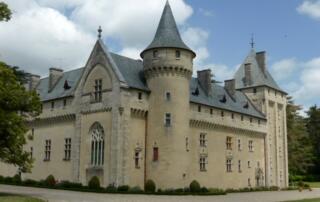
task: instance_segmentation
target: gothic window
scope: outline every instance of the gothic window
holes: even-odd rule
[[[232,137],[227,136],[229,137],[226,138],[226,146],[227,150],[232,150]]]
[[[104,138],[104,131],[102,127],[99,123],[94,123],[90,130],[91,140],[91,165],[94,166],[100,166],[104,164],[104,149],[105,145]]]
[[[167,127],[171,126],[171,114],[169,113],[165,113],[165,126]]]
[[[95,79],[94,92],[94,101],[97,102],[101,102],[102,100],[102,79],[97,79],[96,81]]]
[[[178,60],[181,56],[181,52],[178,50],[176,50],[176,57]]]
[[[206,134],[204,133],[200,133],[200,147],[206,147],[207,145]]]
[[[159,157],[159,151],[158,147],[153,147],[153,161],[158,161]]]
[[[232,160],[231,159],[227,159],[226,162],[226,168],[227,172],[232,172]]]
[[[45,156],[44,161],[50,161],[51,153],[51,140],[45,140]]]
[[[253,141],[251,140],[249,140],[248,144],[248,148],[250,152],[253,152],[254,151],[253,146]]]
[[[200,156],[199,164],[200,166],[200,171],[206,171],[207,157],[205,156]]]
[[[65,138],[65,148],[64,152],[65,152],[64,160],[70,160],[71,158],[71,138]]]

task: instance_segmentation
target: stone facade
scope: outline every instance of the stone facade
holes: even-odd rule
[[[188,186],[192,180],[196,180],[205,187],[234,188],[265,186],[274,186],[284,187],[288,186],[286,122],[286,93],[267,84],[254,86],[254,78],[251,74],[252,64],[248,70],[248,61],[243,62],[246,70],[241,73],[250,78],[249,85],[244,88],[236,86],[237,80],[227,80],[224,88],[211,81],[211,70],[198,72],[198,78],[192,78],[194,52],[183,43],[177,30],[169,4],[167,2],[154,41],[141,54],[142,60],[135,60],[114,54],[108,51],[101,39],[98,39],[84,68],[67,72],[54,68],[50,70],[52,75],[42,79],[31,79],[29,88],[37,90],[43,102],[43,110],[40,116],[29,122],[30,130],[27,135],[34,137],[25,144],[25,150],[30,151],[34,160],[33,172],[21,175],[26,179],[43,179],[52,173],[57,180],[67,180],[87,184],[92,176],[98,176],[103,186],[111,184],[137,186],[143,187],[146,180],[151,178],[159,188],[179,188]],[[16,173],[16,169],[1,163],[0,175],[12,175]],[[257,64],[263,65],[263,71],[267,71],[264,57],[258,54]],[[167,40],[162,41],[164,35]]]

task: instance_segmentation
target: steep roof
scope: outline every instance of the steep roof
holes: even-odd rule
[[[240,89],[245,88],[263,86],[267,86],[269,87],[285,93],[278,85],[272,77],[267,68],[264,68],[266,70],[262,71],[263,68],[261,68],[258,63],[256,58],[256,54],[257,54],[253,48],[250,52],[235,74],[234,77],[236,84],[236,89]],[[251,65],[251,84],[247,85],[245,81],[245,64],[247,64],[248,63],[252,64]]]
[[[142,57],[144,52],[151,49],[160,48],[179,48],[191,51],[194,55],[195,56],[196,54],[185,44],[181,38],[180,34],[175,21],[171,8],[168,1],[167,1],[162,14],[157,30],[154,38],[150,45],[144,50],[142,51],[141,56]]]

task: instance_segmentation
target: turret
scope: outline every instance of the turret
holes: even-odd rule
[[[148,128],[147,143],[146,172],[146,178],[154,180],[158,188],[166,188],[174,186],[181,187],[187,186],[190,182],[188,178],[188,154],[185,146],[189,131],[188,129],[189,125],[188,113],[189,109],[189,83],[192,75],[193,67],[193,60],[195,53],[182,41],[168,1],[165,6],[154,38],[150,45],[140,54],[143,59],[144,71],[148,86],[151,91],[149,99]]]

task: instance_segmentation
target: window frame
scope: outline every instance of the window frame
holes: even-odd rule
[[[164,123],[165,127],[171,127],[172,125],[172,118],[171,113],[167,112],[166,111],[164,119]]]
[[[199,138],[200,147],[207,147],[207,134],[205,133],[200,133]]]
[[[176,50],[175,53],[175,55],[176,59],[180,59],[181,57],[181,51],[180,50]]]
[[[94,101],[97,102],[102,102],[102,88],[103,84],[102,79],[97,79],[95,80],[94,89]]]
[[[233,172],[232,171],[232,159],[226,159],[226,171],[229,173]]]
[[[153,156],[152,161],[154,162],[158,162],[159,160],[159,147],[155,146],[153,148]]]
[[[226,139],[226,149],[228,150],[232,150],[232,137],[231,136],[227,136]]]
[[[71,138],[65,138],[65,143],[64,152],[65,156],[64,154],[64,159],[62,160],[69,161],[71,160],[71,142],[72,142]]]
[[[46,139],[45,142],[45,148],[44,152],[45,154],[44,161],[50,161],[51,159],[51,139]]]
[[[200,172],[206,172],[207,170],[206,166],[208,162],[207,161],[207,156],[200,156],[199,160],[199,164]]]

